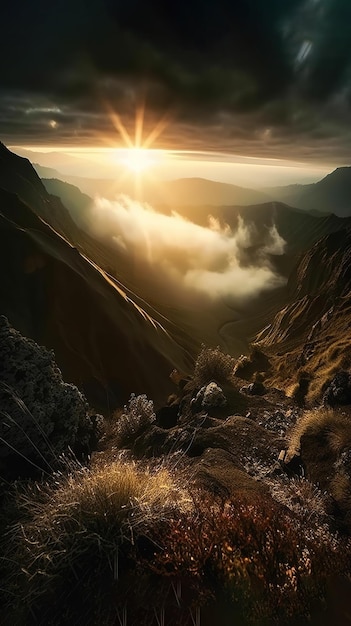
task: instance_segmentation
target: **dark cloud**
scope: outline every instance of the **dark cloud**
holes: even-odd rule
[[[164,112],[171,114],[175,120],[158,144],[167,144],[173,137],[177,147],[207,149],[212,147],[251,154],[256,148],[257,156],[276,155],[288,144],[296,159],[298,150],[325,159],[334,148],[334,160],[343,160],[351,141],[346,129],[350,123],[351,83],[351,49],[350,45],[351,3],[347,0],[182,0],[173,3],[156,0],[59,0],[49,3],[45,0],[13,0],[2,8],[0,54],[3,61],[0,82],[0,134],[4,140],[15,142],[15,137],[43,141],[68,141],[71,136],[87,141],[112,129],[106,110],[106,103],[119,111],[127,127],[133,127],[136,106],[145,98],[150,128]]]

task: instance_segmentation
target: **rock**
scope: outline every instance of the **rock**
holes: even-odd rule
[[[75,452],[89,452],[92,440],[102,419],[100,416],[89,416],[87,400],[75,386],[64,382],[60,371],[55,362],[53,352],[41,347],[12,328],[5,317],[1,315],[0,320],[0,461],[1,474],[9,476],[30,475],[35,467],[50,471],[60,455],[70,448]]]
[[[211,381],[204,390],[202,402],[202,407],[209,407],[226,406],[227,402],[226,398],[221,388],[215,383]]]
[[[144,458],[162,456],[168,452],[170,447],[168,449],[166,445],[169,432],[173,432],[161,428],[156,425],[154,425],[144,433],[137,437],[131,446],[132,453],[139,458]]]
[[[223,407],[227,404],[227,400],[221,388],[214,382],[212,382],[207,385],[202,387],[195,397],[192,401],[193,407],[197,409],[202,408]]]
[[[323,404],[331,406],[351,404],[351,376],[350,372],[342,370],[343,371],[338,372],[332,380],[326,390],[323,397]]]
[[[240,393],[245,394],[249,393],[248,392],[248,386],[246,385],[242,386],[240,389]]]
[[[197,460],[193,467],[192,477],[195,483],[217,495],[224,498],[232,498],[239,494],[242,496],[245,492],[245,497],[255,499],[259,492],[267,498],[270,497],[269,490],[263,483],[256,480],[250,476],[243,469],[238,462],[235,456],[224,450],[217,448],[207,448]]]
[[[207,448],[220,448],[229,452],[241,462],[252,452],[254,452],[255,459],[266,464],[271,465],[275,462],[280,451],[284,446],[284,439],[280,438],[276,434],[265,429],[252,420],[239,416],[232,416],[224,422],[219,422],[217,427],[206,429],[201,429],[194,433],[190,441],[189,454],[194,447],[200,455]]]

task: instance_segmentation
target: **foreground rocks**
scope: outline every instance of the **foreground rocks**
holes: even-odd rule
[[[100,418],[89,413],[89,408],[86,400],[76,386],[64,382],[60,371],[55,362],[53,352],[39,346],[33,341],[24,337],[11,326],[5,317],[1,315],[0,321],[0,471],[2,476],[30,475],[35,470],[51,471],[60,454],[72,450],[79,455],[89,452],[96,439]]]

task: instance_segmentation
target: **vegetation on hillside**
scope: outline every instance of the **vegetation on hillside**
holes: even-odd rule
[[[190,626],[228,626],[234,622],[249,626],[319,624],[324,619],[342,624],[346,612],[336,604],[335,582],[339,582],[347,597],[351,588],[349,565],[351,554],[351,480],[350,475],[351,419],[343,407],[305,408],[296,396],[291,398],[266,384],[271,365],[263,352],[255,348],[249,358],[236,361],[216,348],[202,348],[192,378],[176,377],[178,388],[160,411],[145,395],[132,395],[127,405],[105,421],[105,433],[99,448],[85,466],[75,460],[61,459],[61,471],[3,486],[3,508],[0,516],[1,536],[1,623],[22,626],[83,624],[87,626],[127,624]],[[348,388],[349,375],[342,375],[329,385],[328,398],[341,400]],[[277,455],[282,448],[284,454],[279,464]],[[175,420],[164,426],[170,413]]]
[[[134,463],[120,461],[106,466],[88,469],[79,466],[49,483],[32,485],[24,489],[16,488],[15,498],[18,520],[5,535],[3,544],[3,591],[7,596],[5,619],[18,624],[116,624],[123,610],[127,611],[129,623],[156,624],[155,615],[165,613],[167,624],[191,624],[191,613],[204,609],[202,624],[207,624],[206,606],[216,623],[221,623],[221,611],[226,610],[243,624],[291,623],[295,620],[307,621],[313,606],[321,603],[334,576],[346,575],[350,553],[349,541],[332,533],[316,519],[307,525],[287,507],[283,511],[273,499],[256,496],[254,501],[243,493],[231,502],[200,492],[192,486],[184,487],[184,476],[164,467],[142,468]]]

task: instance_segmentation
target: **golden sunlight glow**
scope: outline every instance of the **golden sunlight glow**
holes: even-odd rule
[[[121,162],[130,170],[135,173],[139,173],[151,167],[155,164],[155,157],[153,153],[154,151],[141,148],[131,148],[129,149],[121,150]]]

